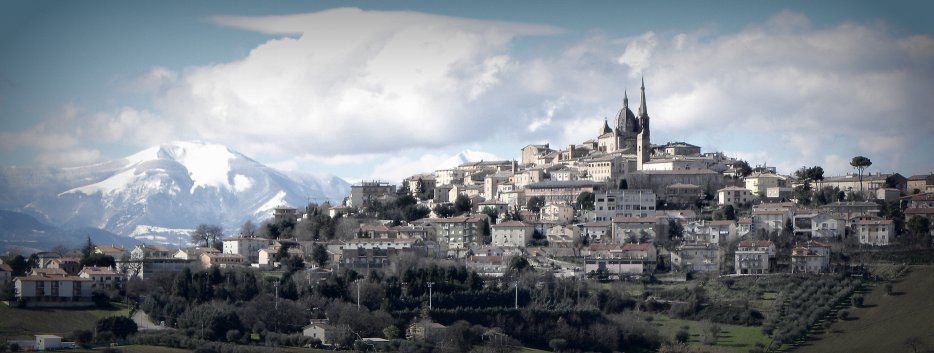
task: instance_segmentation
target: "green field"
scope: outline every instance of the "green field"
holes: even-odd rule
[[[15,339],[30,339],[36,334],[47,334],[66,335],[77,329],[93,329],[95,323],[99,318],[111,316],[127,316],[127,310],[118,307],[112,310],[88,309],[20,309],[12,308],[0,303],[0,340]]]
[[[911,352],[916,351],[904,344],[909,337],[917,337],[922,343],[923,348],[916,350],[920,352],[934,349],[934,301],[931,296],[934,291],[934,266],[915,266],[904,278],[894,283],[894,295],[885,295],[884,285],[877,285],[865,299],[865,307],[849,309],[853,319],[835,322],[826,333],[810,337],[808,342],[795,351],[803,353],[818,352]]]
[[[718,324],[722,330],[719,336],[716,346],[725,351],[736,352],[747,352],[754,347],[757,342],[768,344],[770,339],[762,331],[761,327],[757,326],[745,326],[722,324]],[[693,346],[704,346],[702,342],[702,323],[697,321],[685,320],[673,318],[663,315],[655,315],[652,322],[663,336],[673,339],[682,326],[688,326],[691,337],[687,344]]]

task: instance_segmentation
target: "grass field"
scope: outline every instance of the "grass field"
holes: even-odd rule
[[[718,338],[717,346],[726,351],[739,352],[747,352],[754,347],[757,342],[768,344],[770,338],[762,333],[761,327],[718,324],[722,330]],[[692,346],[703,346],[702,339],[702,323],[697,321],[686,320],[671,318],[664,315],[656,315],[652,322],[659,330],[662,335],[673,339],[682,326],[689,326],[688,330],[691,336],[688,344]]]
[[[865,299],[865,308],[851,308],[850,312],[853,319],[836,321],[826,333],[809,338],[809,341],[795,351],[796,353],[827,352],[911,352],[915,351],[904,344],[909,337],[918,337],[924,348],[916,351],[927,351],[934,348],[934,301],[931,296],[934,291],[934,266],[916,266],[902,279],[894,283],[894,295],[886,295],[883,285],[877,285]]]
[[[0,340],[15,339],[30,339],[36,334],[47,334],[66,335],[77,329],[93,329],[95,323],[99,318],[111,316],[126,315],[127,311],[121,307],[110,310],[88,309],[17,309],[0,304]]]

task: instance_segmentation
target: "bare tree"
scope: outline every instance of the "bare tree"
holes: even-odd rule
[[[250,220],[246,220],[241,227],[240,231],[240,235],[244,237],[251,237],[255,236],[255,233],[257,229],[257,226]]]
[[[191,234],[191,238],[193,243],[199,243],[203,242],[205,247],[209,247],[216,242],[223,237],[223,232],[221,227],[215,225],[201,224]]]

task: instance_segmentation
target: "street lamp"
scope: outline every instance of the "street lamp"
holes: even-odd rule
[[[434,283],[435,282],[428,282],[429,294],[429,310],[433,309],[432,308],[432,287]]]

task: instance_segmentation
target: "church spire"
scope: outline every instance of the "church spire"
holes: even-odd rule
[[[644,76],[642,79],[641,89],[640,87],[641,93],[639,112],[639,117],[648,117],[646,105],[645,93]]]
[[[623,101],[624,105],[624,108],[628,108],[628,94],[626,90],[624,88],[624,97]]]

